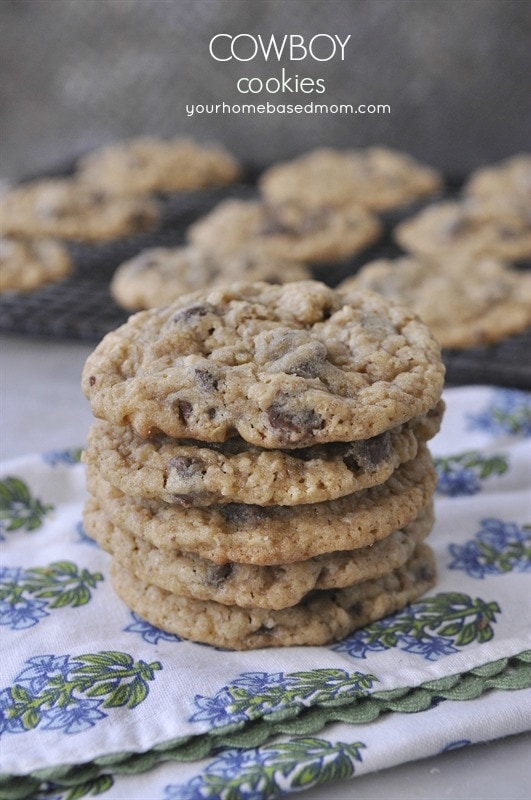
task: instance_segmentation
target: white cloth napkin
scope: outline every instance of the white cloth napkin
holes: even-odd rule
[[[2,550],[0,616],[3,656],[0,689],[0,797],[25,797],[54,789],[56,798],[66,798],[69,786],[80,792],[98,791],[110,798],[129,797],[133,780],[136,798],[273,798],[332,779],[347,778],[460,746],[530,729],[531,643],[530,575],[531,551],[529,491],[531,419],[531,396],[524,392],[483,387],[446,390],[447,409],[441,433],[430,443],[440,477],[436,500],[436,525],[428,540],[437,555],[438,585],[412,606],[330,646],[230,652],[181,640],[140,621],[113,593],[108,576],[109,557],[84,535],[80,516],[86,492],[79,448],[7,462],[2,468],[1,511]]]

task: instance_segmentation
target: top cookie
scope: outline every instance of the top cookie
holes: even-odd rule
[[[114,143],[99,149],[80,159],[78,163],[78,175],[82,181],[101,190],[117,195],[138,194],[153,192],[172,192],[197,189],[231,183],[240,176],[240,168],[235,158],[220,146],[199,144],[189,139],[164,140],[151,137],[139,137],[130,140]]]
[[[304,281],[277,286],[260,283],[239,283],[213,291],[193,293],[165,308],[139,312],[103,339],[84,365],[82,385],[95,415],[119,425],[130,424],[142,438],[161,431],[172,437],[222,442],[237,433],[246,441],[267,448],[297,448],[325,442],[366,439],[432,409],[440,397],[445,376],[439,346],[425,325],[410,311],[370,292],[339,293],[316,281]]]
[[[373,211],[380,211],[394,209],[414,200],[434,194],[442,185],[441,177],[436,170],[421,164],[408,155],[383,147],[372,147],[366,149],[341,151],[328,148],[319,148],[291,161],[274,165],[264,172],[259,181],[259,187],[267,203],[276,206],[294,203],[308,209],[331,207],[336,208],[353,202]]]
[[[136,233],[154,227],[158,221],[158,205],[149,197],[112,197],[107,194],[88,188],[71,179],[44,179],[21,185],[7,191],[0,204],[1,224],[2,232],[8,235],[32,237],[53,237],[86,241],[104,241]]]
[[[524,153],[514,156],[499,163],[481,168],[473,172],[462,188],[465,196],[487,200],[492,199],[498,201],[501,197],[507,202],[521,203],[531,210],[531,154]]]

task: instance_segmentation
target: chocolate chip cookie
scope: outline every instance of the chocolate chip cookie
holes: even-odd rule
[[[349,551],[340,551],[315,557],[306,561],[274,566],[259,566],[230,562],[220,565],[192,554],[177,550],[162,550],[153,546],[146,540],[116,526],[106,515],[94,498],[88,498],[83,517],[85,531],[120,564],[145,581],[177,594],[200,600],[210,600],[227,605],[279,609],[295,605],[314,589],[340,588],[384,576],[405,563],[415,548],[429,534],[434,522],[432,504],[422,510],[416,520],[371,546]]]
[[[209,253],[232,254],[249,245],[257,247],[267,256],[311,263],[341,261],[361,251],[377,240],[381,234],[381,226],[376,217],[357,204],[350,203],[336,209],[329,207],[310,211],[300,206],[292,206],[280,217],[275,211],[259,201],[241,200],[225,200],[212,211],[190,226],[187,232],[187,240],[199,249]]]
[[[466,257],[487,256],[504,260],[519,260],[531,257],[531,209],[525,209],[521,206],[506,203],[478,200],[437,203],[399,224],[394,231],[394,238],[403,249],[416,255],[425,257],[458,256]]]
[[[441,400],[432,411],[369,439],[343,443],[332,443],[294,450],[267,450],[250,445],[239,437],[232,438],[223,443],[198,443],[192,440],[177,440],[161,434],[146,440],[135,434],[131,428],[99,421],[90,427],[83,461],[97,468],[105,479],[129,495],[188,506],[236,503],[263,505],[298,505],[333,499],[385,482],[399,465],[415,458],[420,444],[435,435],[440,427],[444,405]]]
[[[290,161],[276,164],[266,170],[259,179],[259,188],[268,206],[279,209],[294,204],[308,210],[327,208],[338,208],[354,203],[376,212],[397,208],[414,200],[432,195],[442,187],[441,175],[434,169],[420,163],[407,154],[384,147],[371,147],[358,150],[337,150],[329,148],[319,148]]]
[[[238,280],[283,283],[312,278],[310,271],[305,265],[292,261],[268,256],[258,248],[248,247],[223,258],[217,252],[206,253],[192,246],[172,248],[151,248],[143,251],[120,266],[114,274],[110,286],[111,294],[119,305],[133,311],[166,305],[195,290],[224,285]]]
[[[472,173],[463,186],[463,194],[467,197],[486,200],[503,201],[511,203],[519,203],[531,210],[531,154],[521,153],[495,164],[479,168]]]
[[[63,244],[52,239],[30,239],[24,240],[6,236],[0,239],[0,292],[16,291],[22,292],[35,290],[49,283],[55,282],[67,277],[72,272],[72,261],[68,251]]]
[[[154,227],[158,220],[158,208],[156,202],[146,196],[130,197],[112,197],[102,192],[86,187],[72,179],[47,179],[20,185],[7,191],[0,204],[0,227],[3,234],[24,237],[53,237],[94,242],[105,241],[137,233]]]
[[[425,260],[413,257],[400,258],[395,261],[382,259],[366,265],[354,276],[344,281],[338,288],[345,290],[371,290],[412,308],[423,320],[444,348],[465,348],[498,341],[507,336],[521,332],[531,325],[531,273],[514,270],[507,264],[489,257],[468,257]]]
[[[144,136],[110,144],[92,152],[79,160],[77,167],[78,178],[84,183],[101,191],[116,195],[144,194],[154,192],[166,193],[192,190],[232,183],[240,177],[241,169],[236,159],[224,148],[218,145],[201,144],[191,139],[179,138],[166,140],[154,137]]]
[[[364,581],[342,589],[318,590],[308,593],[298,605],[279,610],[223,605],[214,601],[202,601],[175,594],[144,581],[116,562],[111,565],[112,582],[117,594],[140,616],[156,626],[185,638],[229,649],[242,650],[267,647],[326,644],[340,639],[357,629],[400,609],[428,590],[435,582],[435,563],[433,553],[427,545],[421,543],[403,566],[380,578]]]
[[[339,293],[314,280],[274,286],[263,283],[244,283],[186,296],[165,308],[138,312],[124,325],[107,335],[88,358],[83,371],[82,387],[95,415],[118,425],[130,424],[142,438],[161,432],[173,437],[222,443],[236,435],[256,446],[275,449],[301,448],[329,442],[365,440],[430,411],[440,398],[445,374],[439,346],[425,325],[409,310],[370,292]]]
[[[430,454],[425,445],[420,445],[416,458],[398,467],[385,483],[334,500],[295,506],[263,506],[236,503],[203,507],[172,504],[126,495],[104,479],[94,466],[87,466],[87,486],[109,519],[117,526],[145,539],[160,549],[177,549],[198,555],[221,565],[230,561],[259,565],[274,565],[291,563],[338,550],[351,550],[371,545],[414,520],[431,499],[437,480]]]

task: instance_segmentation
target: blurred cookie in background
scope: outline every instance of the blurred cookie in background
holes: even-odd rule
[[[219,145],[199,144],[191,139],[179,138],[168,140],[144,136],[107,145],[79,159],[77,166],[78,177],[84,183],[97,189],[116,195],[141,194],[155,192],[168,193],[224,185],[236,181],[241,175],[240,165],[232,155]]]
[[[531,154],[523,153],[513,156],[496,164],[483,167],[476,170],[470,175],[463,187],[463,193],[465,197],[488,200],[518,203],[522,206],[526,207],[531,215]]]
[[[270,283],[284,283],[312,278],[310,271],[305,265],[292,261],[271,258],[257,248],[248,247],[226,256],[201,251],[192,246],[171,248],[148,248],[123,264],[115,271],[110,287],[112,296],[121,307],[133,311],[165,305],[192,291],[239,281],[264,281]]]
[[[27,237],[45,237],[92,242],[100,242],[123,237],[154,228],[159,219],[158,204],[148,196],[114,197],[83,185],[73,179],[63,178],[49,178],[21,184],[5,192],[0,203],[0,225],[2,234]]]
[[[510,265],[489,257],[480,256],[439,260],[406,257],[395,260],[379,259],[364,266],[356,275],[345,280],[336,288],[347,293],[370,289],[409,307],[418,314],[444,348],[464,348],[495,342],[531,327],[531,274],[511,269]]]
[[[52,239],[23,240],[5,236],[0,238],[0,292],[23,292],[32,291],[46,285],[66,278],[72,272],[72,264],[70,256],[64,245]]]
[[[280,210],[286,204],[296,204],[305,209],[339,208],[355,203],[371,211],[377,212],[393,210],[418,199],[432,196],[442,188],[443,183],[440,173],[431,167],[422,164],[407,154],[384,147],[372,147],[358,150],[338,150],[330,148],[317,148],[291,161],[277,163],[265,171],[259,179],[259,188],[266,203]]]
[[[531,257],[531,214],[522,205],[478,200],[436,202],[395,227],[393,234],[395,240],[405,251],[421,256],[436,257],[440,255],[474,256],[485,255],[512,261],[522,260]]]
[[[363,250],[379,238],[382,230],[379,220],[372,214],[356,204],[346,205],[340,208],[326,208],[309,210],[295,204],[285,208],[282,218],[275,214],[275,210],[258,201],[226,200],[219,204],[209,213],[190,226],[187,232],[187,240],[199,249],[212,253],[231,254],[248,245],[259,247],[266,256],[312,264],[327,261],[339,261]]]

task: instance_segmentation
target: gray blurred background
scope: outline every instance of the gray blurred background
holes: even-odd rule
[[[112,140],[147,133],[162,135],[188,134],[204,141],[219,140],[246,162],[261,165],[324,144],[345,147],[382,143],[403,149],[456,175],[531,147],[531,56],[528,0],[0,0],[1,18],[0,108],[1,112],[1,179],[12,179],[49,170],[94,147]],[[309,38],[317,33],[351,35],[344,61],[326,61],[218,63],[209,56],[208,43],[216,33],[301,34]],[[392,113],[388,116],[301,115],[297,116],[185,115],[185,103],[240,102],[251,99],[255,101],[389,103]],[[318,95],[239,95],[235,85],[239,76],[278,76],[283,65],[288,74],[325,79],[326,93]]]

